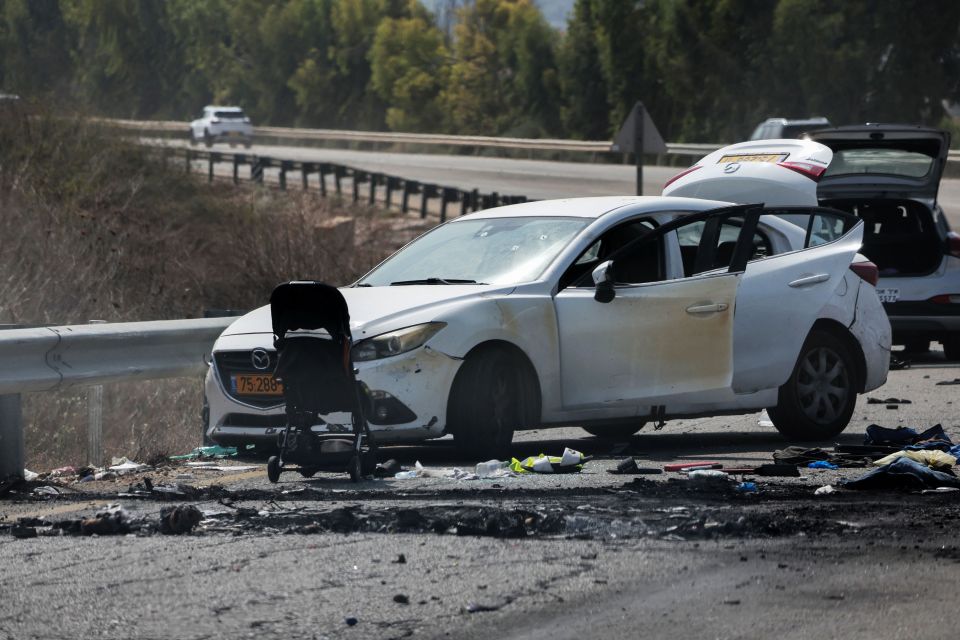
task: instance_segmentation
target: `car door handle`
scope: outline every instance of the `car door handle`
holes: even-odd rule
[[[703,315],[722,312],[728,310],[728,304],[724,303],[710,303],[712,304],[693,305],[686,308],[686,313],[693,315]]]
[[[830,278],[830,274],[822,273],[798,278],[788,283],[788,286],[796,288],[812,285],[828,281]]]

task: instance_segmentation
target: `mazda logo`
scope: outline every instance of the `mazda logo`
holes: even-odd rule
[[[271,361],[270,354],[265,349],[257,348],[252,351],[251,356],[251,361],[254,368],[258,370],[266,370],[270,367]]]
[[[736,172],[740,168],[740,164],[736,162],[732,162],[727,164],[726,164],[723,170],[725,174],[731,174]]]

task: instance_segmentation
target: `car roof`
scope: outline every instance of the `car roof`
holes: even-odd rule
[[[573,217],[597,219],[616,210],[629,206],[634,213],[652,213],[669,210],[703,211],[713,208],[731,206],[732,203],[695,198],[652,196],[602,196],[535,201],[498,207],[469,214],[456,220],[510,217]]]
[[[816,117],[795,119],[776,117],[765,120],[762,124],[774,124],[795,125],[818,124],[829,124],[828,118],[820,116],[821,117]]]
[[[919,132],[941,134],[942,130],[937,128],[920,125],[910,124],[884,123],[866,123],[864,124],[846,125],[828,128],[817,131],[816,133],[831,133],[836,132],[841,133],[846,132],[855,133],[873,131],[914,131]]]
[[[242,111],[242,108],[237,106],[228,106],[206,105],[205,109],[219,110],[224,111]]]

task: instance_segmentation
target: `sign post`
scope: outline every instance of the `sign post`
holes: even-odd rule
[[[643,195],[643,153],[660,154],[666,152],[666,145],[663,139],[642,103],[638,101],[633,107],[613,141],[610,151],[634,154],[636,169],[636,195]]]

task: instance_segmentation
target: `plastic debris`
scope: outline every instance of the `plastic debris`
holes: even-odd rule
[[[766,409],[763,409],[759,415],[757,425],[763,427],[774,427],[774,424],[770,418]]]
[[[510,470],[510,461],[493,460],[478,463],[475,468],[475,473],[478,478],[497,478],[515,475]]]
[[[31,471],[27,469],[23,469],[23,479],[28,482],[38,479],[39,474]]]
[[[55,488],[55,487],[47,485],[36,487],[31,491],[32,495],[39,496],[56,496],[60,495],[60,491]]]
[[[719,470],[709,469],[698,469],[689,472],[688,477],[690,482],[700,486],[713,486],[727,485],[734,480],[731,476]]]
[[[749,482],[745,481],[740,483],[736,486],[736,490],[741,492],[748,493],[754,493],[758,492],[758,488],[755,482]]]
[[[521,474],[526,473],[576,473],[581,471],[584,464],[591,459],[580,452],[569,448],[565,448],[562,456],[548,456],[544,454],[529,457],[522,461],[512,458],[509,468],[515,473]]]
[[[111,459],[113,464],[109,467],[109,471],[113,471],[121,475],[147,468],[147,465],[131,461],[125,457]]]
[[[816,489],[814,493],[815,496],[819,496],[828,495],[836,492],[836,489],[831,485],[825,485]]]
[[[190,460],[200,458],[217,458],[232,457],[237,455],[237,447],[222,447],[218,445],[211,446],[198,447],[187,454],[174,456],[170,456],[169,460]]]
[[[819,461],[810,462],[807,466],[807,468],[814,469],[822,469],[835,470],[840,468],[838,466],[826,460],[817,460]]]

